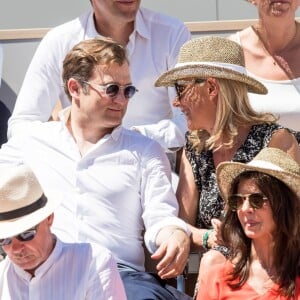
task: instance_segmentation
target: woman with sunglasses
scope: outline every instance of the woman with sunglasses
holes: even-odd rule
[[[300,211],[300,165],[284,152],[274,148],[265,148],[248,164],[232,162],[224,162],[217,167],[217,178],[222,195],[226,202],[228,207],[221,230],[223,241],[230,251],[230,257],[224,264],[216,265],[206,270],[207,276],[200,280],[197,300],[224,299],[266,299],[270,300],[281,299],[300,299],[300,223],[299,219]]]
[[[222,246],[222,240],[219,234],[220,221],[225,207],[224,202],[220,195],[216,180],[215,169],[222,161],[234,161],[247,162],[253,159],[260,150],[266,147],[273,147],[282,149],[300,162],[299,146],[294,136],[290,131],[275,123],[277,119],[270,113],[258,113],[251,108],[248,98],[248,92],[260,94],[267,94],[267,89],[259,82],[246,74],[242,49],[236,42],[217,36],[209,37],[195,38],[183,45],[180,52],[178,62],[175,68],[161,75],[156,82],[156,86],[175,86],[177,93],[177,97],[174,101],[174,106],[179,106],[186,117],[189,130],[186,136],[186,143],[181,160],[179,181],[177,195],[180,207],[180,216],[191,225],[192,237],[192,242],[194,249],[204,251],[211,249],[217,250],[221,252],[214,251],[214,256],[210,250],[210,255],[205,259],[201,258],[200,275],[202,269],[205,275],[205,265],[224,261],[225,257],[220,252],[226,255],[227,249]]]

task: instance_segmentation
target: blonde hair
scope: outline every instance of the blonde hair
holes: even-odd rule
[[[253,110],[249,102],[247,88],[245,84],[240,82],[226,79],[216,79],[219,85],[219,90],[215,124],[211,136],[206,130],[195,130],[190,132],[188,138],[191,143],[193,148],[198,152],[200,152],[204,149],[215,150],[223,146],[228,148],[232,148],[236,141],[238,134],[238,126],[252,125],[264,123],[274,123],[277,119],[272,113],[259,113]],[[227,142],[221,145],[219,144],[220,140],[225,137],[226,137]]]

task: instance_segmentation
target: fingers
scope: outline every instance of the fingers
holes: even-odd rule
[[[220,229],[221,227],[222,222],[218,219],[214,218],[211,220],[211,223],[213,227],[216,231]]]
[[[158,248],[156,252],[151,256],[154,259],[161,259],[157,266],[158,274],[162,279],[174,278],[175,277],[182,273],[186,265],[189,253],[190,245],[190,241],[188,236],[182,231],[179,231],[174,234]]]

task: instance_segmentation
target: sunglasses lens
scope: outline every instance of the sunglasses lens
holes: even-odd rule
[[[266,200],[266,198],[263,194],[257,193],[253,193],[255,194],[245,195],[246,196],[240,195],[231,195],[228,199],[228,205],[231,210],[234,211],[238,210],[243,204],[244,200],[244,199],[248,199],[249,203],[249,204],[252,208],[257,209],[262,208],[263,205]]]
[[[233,211],[236,211],[241,204],[242,204],[243,200],[241,196],[237,195],[231,195],[228,199],[228,204],[229,208]]]
[[[110,97],[114,97],[118,94],[119,90],[119,86],[115,84],[110,84],[112,85],[108,85],[106,89],[106,94]]]
[[[127,98],[128,99],[133,97],[137,90],[136,89],[134,86],[127,86],[124,90],[124,94],[125,98]]]
[[[253,194],[252,193],[249,197],[249,201],[252,208],[257,208],[257,209],[262,207],[265,200],[265,199],[264,195],[257,193]]]
[[[4,239],[0,239],[0,246],[2,246],[9,245],[12,241],[12,239],[10,238],[6,238]]]
[[[29,241],[33,239],[34,239],[35,236],[37,231],[34,229],[30,229],[18,235],[16,238],[21,241]]]
[[[28,230],[14,237],[2,239],[0,239],[0,246],[2,246],[9,245],[12,241],[13,238],[15,238],[19,240],[20,241],[24,242],[32,240],[35,238],[37,231],[37,227]]]
[[[184,91],[185,87],[184,85],[181,85],[177,83],[175,83],[175,89],[178,97],[179,99],[182,95],[183,91]]]

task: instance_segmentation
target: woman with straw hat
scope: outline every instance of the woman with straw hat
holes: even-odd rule
[[[230,251],[230,259],[223,264],[216,265],[207,270],[207,277],[200,280],[197,300],[224,299],[266,299],[270,300],[281,299],[300,299],[300,188],[300,165],[284,152],[275,148],[265,148],[250,162],[246,164],[237,162],[225,162],[220,164],[217,169],[217,178],[221,193],[226,201],[228,208],[221,229],[223,241]]]
[[[174,105],[180,107],[186,118],[189,130],[186,136],[186,143],[181,160],[179,181],[177,195],[180,207],[180,216],[191,225],[192,243],[195,249],[212,249],[220,250],[226,255],[226,249],[220,246],[222,242],[219,233],[220,221],[216,219],[221,218],[224,208],[224,202],[220,196],[216,181],[215,169],[221,162],[233,160],[234,161],[247,162],[253,159],[262,148],[269,147],[279,148],[288,153],[300,163],[300,153],[298,144],[294,136],[290,131],[275,123],[276,119],[272,114],[255,112],[249,104],[248,93],[267,94],[267,89],[260,82],[247,75],[244,65],[244,58],[242,49],[237,43],[225,38],[214,36],[196,38],[184,44],[181,48],[177,65],[171,70],[161,75],[156,82],[156,86],[175,86],[177,96],[174,101]],[[213,256],[213,262],[224,261],[224,256],[220,255]],[[204,262],[202,258],[200,271]]]

